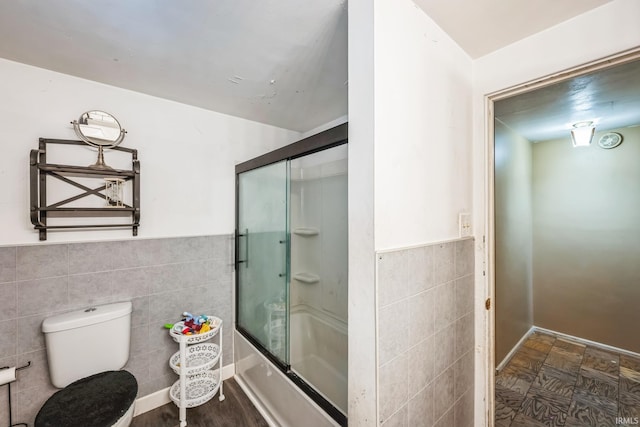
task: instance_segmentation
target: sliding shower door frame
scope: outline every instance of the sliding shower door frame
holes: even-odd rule
[[[245,338],[280,370],[310,398],[338,423],[342,425],[347,425],[347,417],[337,408],[303,379],[292,371],[289,363],[284,363],[274,355],[257,339],[247,330],[239,324],[239,269],[240,253],[239,236],[241,232],[239,228],[240,194],[240,174],[285,160],[289,161],[294,159],[342,145],[348,143],[348,122],[303,139],[255,158],[239,164],[235,168],[236,179],[235,184],[235,247],[234,257],[235,277],[235,328]],[[290,239],[287,237],[287,254],[290,250]]]

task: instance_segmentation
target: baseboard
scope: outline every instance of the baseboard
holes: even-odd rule
[[[640,353],[635,352],[601,343],[578,337],[548,329],[540,327],[533,326],[532,330],[544,333],[551,334],[556,336],[560,338],[563,338],[581,343],[582,344],[600,348],[611,351],[631,356],[636,358],[640,358]]]
[[[171,402],[169,395],[170,386],[150,394],[141,397],[136,400],[134,415],[134,417],[157,408],[170,402]],[[223,366],[222,371],[222,376],[223,380],[227,380],[235,375],[235,366],[234,363]]]
[[[526,340],[535,330],[535,326],[532,326],[520,339],[511,350],[507,354],[496,368],[496,372],[500,372],[506,365]]]
[[[149,394],[136,399],[134,417],[159,407],[171,401],[169,395],[169,391],[170,387],[168,387]]]
[[[523,344],[524,342],[532,333],[537,332],[554,335],[561,338],[577,342],[586,345],[631,356],[631,357],[640,358],[640,353],[638,353],[624,349],[593,341],[563,333],[553,330],[536,326],[532,326],[504,358],[496,368],[496,372],[500,372],[506,365],[517,351]]]
[[[224,368],[222,369],[223,381],[233,377],[234,377],[235,373],[235,364],[232,363],[222,367]]]

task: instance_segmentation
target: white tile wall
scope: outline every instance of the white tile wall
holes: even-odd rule
[[[473,239],[468,238],[449,242],[439,243],[377,254],[377,316],[379,421],[382,426],[469,427],[473,426],[473,390],[474,370],[473,347],[473,278],[474,262]]]

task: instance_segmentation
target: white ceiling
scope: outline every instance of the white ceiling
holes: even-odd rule
[[[347,114],[347,0],[218,0],[212,1],[132,0],[113,0],[106,2],[79,0],[0,0],[0,57],[244,118],[304,132]],[[606,0],[414,0],[472,57],[477,57],[610,1]]]
[[[473,58],[477,58],[581,14],[614,0],[414,0],[444,31]]]
[[[200,107],[298,131],[306,131],[347,114],[347,21],[346,0],[225,0],[203,1],[139,0],[113,0],[106,2],[79,0],[22,0],[0,2],[0,57]]]
[[[494,102],[494,116],[517,133],[532,142],[536,142],[565,137],[569,139],[569,131],[573,123],[584,121],[593,121],[599,131],[621,128],[640,124],[640,60],[572,78],[537,90]]]

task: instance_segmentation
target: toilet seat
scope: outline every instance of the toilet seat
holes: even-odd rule
[[[131,408],[137,395],[138,387],[135,377],[127,371],[105,371],[73,382],[63,389],[53,394],[45,403],[38,413],[35,420],[35,427],[110,427],[117,423]]]

